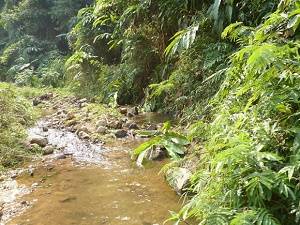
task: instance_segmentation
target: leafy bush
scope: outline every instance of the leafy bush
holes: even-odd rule
[[[231,26],[225,29],[223,36],[228,36],[242,44],[241,48],[231,56],[231,64],[226,73],[226,77],[217,94],[210,103],[211,113],[201,122],[194,125],[192,135],[193,139],[203,142],[204,150],[198,166],[198,170],[192,179],[191,192],[195,195],[174,218],[181,221],[189,217],[194,217],[202,224],[256,224],[260,225],[273,224],[291,225],[300,223],[299,202],[300,198],[298,185],[299,167],[299,68],[298,64],[299,59],[297,35],[299,23],[295,23],[295,18],[299,15],[299,1],[282,1],[277,10],[271,15],[259,26],[255,28],[247,28],[240,24],[236,26]]]
[[[134,156],[137,157],[137,165],[141,166],[145,157],[155,146],[159,146],[165,149],[170,157],[174,160],[176,160],[185,155],[185,147],[190,143],[186,137],[177,133],[173,131],[170,131],[171,126],[169,122],[165,122],[160,135],[156,135],[155,137],[142,144],[134,150]]]
[[[26,136],[25,127],[31,124],[34,118],[32,109],[29,103],[22,97],[17,94],[15,88],[11,86],[4,84],[0,83],[0,106],[1,110],[0,119],[0,137],[1,135],[0,144],[0,170],[5,168],[14,166],[31,154],[24,149],[22,142]]]

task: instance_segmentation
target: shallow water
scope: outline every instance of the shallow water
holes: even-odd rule
[[[130,149],[139,144],[139,140],[118,140],[111,146],[106,149],[99,145],[92,145],[79,139],[73,134],[69,132],[52,129],[42,135],[47,136],[51,143],[61,149],[66,153],[72,153],[73,157],[61,160],[50,160],[40,164],[33,177],[26,175],[17,179],[20,184],[30,185],[37,182],[39,185],[35,191],[23,198],[32,204],[32,207],[20,216],[9,222],[8,224],[13,225],[94,225],[104,224],[111,225],[162,225],[165,220],[169,217],[169,210],[174,211],[179,210],[180,206],[179,197],[170,188],[165,182],[163,176],[158,174],[162,164],[157,162],[147,166],[150,168],[137,168],[131,160],[128,153]],[[31,132],[41,132],[42,123],[39,126],[31,130]],[[48,168],[51,163],[51,169]]]

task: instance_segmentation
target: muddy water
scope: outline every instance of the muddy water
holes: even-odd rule
[[[91,144],[81,140],[69,132],[60,130],[51,129],[42,135],[48,137],[51,143],[72,157],[57,161],[53,157],[46,160],[38,166],[33,177],[26,175],[20,178],[18,182],[24,185],[39,184],[36,190],[22,198],[30,203],[31,207],[26,212],[8,223],[12,225],[96,225],[104,224],[113,225],[162,225],[169,215],[169,210],[176,211],[180,208],[179,198],[165,182],[162,176],[158,174],[162,163],[154,163],[143,169],[136,167],[130,159],[128,152],[135,146],[139,144],[142,140],[118,140],[111,146],[105,147]],[[41,132],[44,121],[30,132]]]

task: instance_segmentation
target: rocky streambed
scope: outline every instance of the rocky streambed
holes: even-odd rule
[[[45,115],[34,127],[28,130],[29,138],[25,144],[29,151],[38,151],[42,155],[20,169],[10,172],[1,178],[0,189],[1,224],[48,225],[91,224],[111,224],[152,225],[162,224],[169,217],[169,210],[177,211],[180,207],[179,197],[165,182],[163,177],[158,174],[162,163],[154,161],[146,168],[138,168],[130,159],[130,152],[147,138],[156,132],[166,118],[152,114],[139,115],[138,109],[134,107],[114,109],[89,102],[85,99],[79,99],[71,97],[63,97],[48,94],[34,100],[34,105],[43,109]]]

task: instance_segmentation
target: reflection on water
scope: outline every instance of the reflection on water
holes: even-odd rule
[[[67,225],[71,224],[82,225],[104,224],[117,225],[122,224],[139,225],[143,225],[163,224],[163,221],[169,216],[168,210],[179,210],[178,196],[166,185],[162,177],[157,175],[158,171],[156,168],[152,168],[144,170],[131,168],[124,160],[119,158],[117,167],[109,169],[104,169],[97,167],[85,167],[87,168],[74,167],[71,163],[66,161],[62,165],[58,166],[51,172],[39,171],[38,176],[33,178],[33,182],[47,176],[45,181],[37,191],[26,197],[30,201],[37,199],[37,203],[23,215],[9,224],[38,225]]]

